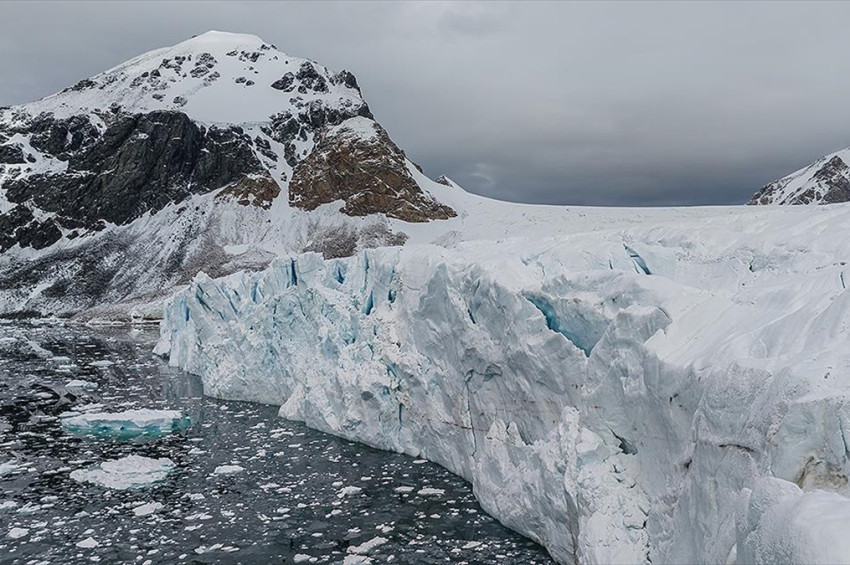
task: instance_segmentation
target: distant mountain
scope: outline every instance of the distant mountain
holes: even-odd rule
[[[264,266],[277,253],[317,250],[328,256],[352,255],[360,248],[403,243],[408,237],[399,226],[451,218],[457,213],[428,192],[436,184],[423,176],[374,119],[351,72],[333,72],[312,61],[288,56],[255,36],[212,31],[171,47],[149,52],[37,102],[0,110],[0,314],[68,314],[122,302],[143,305],[191,279],[200,269],[214,275]]]
[[[748,204],[753,205],[786,204],[796,205],[805,204],[826,204],[850,201],[850,147],[819,159],[810,165],[765,186],[753,195]]]

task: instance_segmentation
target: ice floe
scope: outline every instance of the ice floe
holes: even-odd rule
[[[107,488],[121,490],[142,488],[162,481],[175,467],[174,462],[167,458],[154,459],[135,455],[131,455],[120,459],[104,462],[92,468],[75,470],[69,476],[76,481],[93,483]]]
[[[219,475],[226,475],[240,473],[244,471],[244,467],[237,465],[223,465],[215,467],[214,474]]]
[[[189,418],[184,416],[180,411],[169,410],[137,409],[118,412],[101,412],[81,414],[67,417],[62,420],[62,427],[70,433],[103,436],[112,436],[120,438],[126,438],[144,435],[151,436],[157,436],[182,430],[188,428],[190,424]]]

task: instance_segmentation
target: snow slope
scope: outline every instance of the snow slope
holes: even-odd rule
[[[361,251],[356,257],[324,261],[314,253],[276,259],[267,270],[213,280],[201,274],[168,303],[157,349],[175,365],[202,376],[207,394],[282,405],[281,416],[370,445],[428,458],[471,481],[484,508],[507,525],[542,543],[562,563],[719,562],[848,561],[843,542],[822,543],[826,534],[850,526],[847,495],[850,370],[850,300],[845,281],[850,249],[850,205],[810,208],[719,208],[651,210],[519,207],[470,198],[454,187],[440,185],[438,197],[461,212],[441,237],[447,246],[419,245]],[[799,511],[805,519],[781,520],[790,511]],[[414,240],[434,237],[412,230]]]
[[[343,108],[363,104],[359,91],[344,84],[331,81],[333,74],[326,68],[306,59],[288,56],[255,35],[210,31],[172,46],[148,52],[84,81],[79,90],[72,88],[26,105],[30,113],[51,112],[59,119],[84,112],[95,113],[116,105],[130,113],[145,113],[157,110],[179,110],[196,121],[207,124],[250,125],[268,122],[269,117],[290,105],[289,98],[298,97],[307,105],[316,100],[331,108]],[[269,88],[287,72],[296,73],[304,63],[313,66],[325,85],[324,92],[311,89],[290,92]]]

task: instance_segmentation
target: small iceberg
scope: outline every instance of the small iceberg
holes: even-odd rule
[[[238,465],[223,465],[215,467],[213,474],[218,475],[226,475],[240,473],[244,471],[244,468]]]
[[[143,488],[159,482],[165,479],[169,472],[175,468],[174,462],[167,458],[154,459],[135,455],[131,455],[120,459],[107,461],[87,469],[79,469],[71,472],[70,476],[74,481],[92,483],[111,489],[122,490]]]
[[[18,462],[14,460],[11,460],[0,463],[0,477],[16,472],[19,468]]]
[[[114,437],[120,439],[126,439],[138,436],[158,436],[187,429],[191,423],[190,418],[183,415],[180,411],[170,410],[138,409],[112,413],[104,412],[80,414],[62,419],[62,427],[68,432],[76,434]]]
[[[65,388],[68,389],[95,390],[98,388],[98,384],[94,382],[83,380],[77,379],[73,379],[66,383]]]

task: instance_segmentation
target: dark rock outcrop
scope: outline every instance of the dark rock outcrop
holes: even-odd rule
[[[341,109],[328,107],[315,101],[299,107],[297,112],[288,111],[272,116],[269,125],[263,127],[263,132],[274,140],[284,145],[284,159],[290,167],[295,167],[303,156],[297,154],[294,142],[298,139],[306,141],[310,134],[328,126],[335,126],[355,116],[373,118],[368,106],[365,102],[360,105]]]
[[[455,217],[456,213],[449,207],[438,202],[422,191],[407,169],[406,157],[378,124],[370,121],[368,125],[374,128],[374,135],[361,135],[344,125],[334,128],[327,128],[320,135],[315,148],[294,170],[289,189],[289,197],[291,205],[311,211],[321,205],[339,200],[345,200],[342,212],[351,216],[362,216],[379,213],[409,222],[418,222]]]
[[[274,89],[289,92],[294,89],[295,76],[293,73],[289,72],[279,79],[270,85]]]
[[[31,247],[35,249],[42,249],[48,247],[59,240],[62,236],[62,232],[52,219],[41,221],[36,220],[33,214],[28,208],[19,205],[4,214],[0,215],[0,251],[4,251],[19,243],[21,247]]]
[[[43,210],[77,220],[90,229],[101,220],[117,224],[127,223],[147,212],[154,212],[173,202],[178,202],[190,195],[208,192],[264,170],[252,150],[250,138],[237,127],[204,129],[182,113],[158,111],[145,114],[118,117],[94,142],[87,136],[74,137],[74,132],[85,127],[77,125],[78,130],[71,130],[66,123],[74,120],[50,122],[46,117],[39,117],[40,129],[32,136],[34,148],[38,137],[38,150],[69,161],[65,172],[30,175],[6,182],[7,198],[16,203],[32,202]]]
[[[64,161],[69,160],[74,153],[91,146],[99,139],[99,133],[87,116],[75,116],[65,119],[55,119],[52,114],[41,114],[33,119],[20,133],[31,133],[30,142],[31,146],[40,152]]]
[[[0,164],[21,164],[25,163],[25,158],[22,146],[18,144],[9,144],[5,145],[0,145]]]
[[[822,198],[822,203],[826,204],[850,201],[850,168],[840,157],[836,156],[831,159],[814,175],[813,179],[823,186],[828,187],[827,191]]]
[[[436,183],[441,184],[445,186],[451,187],[453,186],[451,181],[444,175],[440,175],[435,181]]]
[[[327,92],[328,88],[327,84],[323,76],[319,73],[314,65],[308,62],[304,62],[299,69],[295,76],[300,81],[299,92],[304,93],[308,90],[312,90],[318,92]]]

